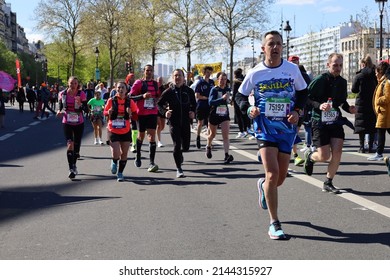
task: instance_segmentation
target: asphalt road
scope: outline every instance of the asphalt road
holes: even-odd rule
[[[203,149],[197,151],[193,135],[191,150],[185,154],[184,166],[185,178],[177,179],[172,154],[172,146],[167,127],[163,133],[163,142],[167,145],[157,150],[156,163],[161,167],[158,173],[147,173],[148,146],[143,144],[143,166],[139,169],[133,165],[134,154],[129,153],[129,160],[125,172],[125,182],[119,183],[109,170],[110,152],[108,146],[94,146],[91,125],[87,123],[81,150],[82,159],[78,163],[79,174],[75,181],[70,181],[67,176],[66,150],[60,120],[52,117],[46,120],[33,120],[31,112],[18,113],[16,108],[7,107],[6,128],[0,131],[0,259],[5,260],[132,260],[213,260],[252,260],[256,259],[273,260],[389,260],[390,253],[390,180],[383,162],[370,162],[366,160],[368,154],[358,154],[358,137],[348,128],[344,128],[347,134],[342,161],[333,183],[344,191],[340,196],[321,192],[322,183],[325,178],[326,164],[315,164],[313,177],[304,175],[302,167],[290,165],[292,174],[279,190],[279,214],[284,230],[290,238],[286,241],[271,241],[267,233],[269,220],[267,212],[259,209],[256,181],[264,172],[262,165],[256,161],[256,142],[248,139],[234,139],[238,131],[235,125],[231,126],[231,147],[235,160],[229,165],[223,165],[223,154],[221,142],[215,141],[212,159],[206,159]],[[390,136],[387,135],[385,154],[390,155]],[[222,140],[219,133],[216,140]]]

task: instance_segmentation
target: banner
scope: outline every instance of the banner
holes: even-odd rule
[[[214,63],[198,64],[196,64],[194,66],[192,72],[193,72],[193,76],[200,75],[202,76],[203,75],[202,71],[204,66],[210,66],[214,69],[213,70],[212,74],[215,74],[222,71],[222,62],[218,62]]]
[[[18,82],[18,87],[21,87],[22,85],[21,78],[20,67],[20,63],[18,59],[16,59],[16,70]]]

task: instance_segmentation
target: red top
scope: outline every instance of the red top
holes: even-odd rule
[[[116,98],[117,96],[118,108],[118,115],[116,119],[114,120],[109,119],[108,122],[108,130],[113,133],[118,134],[125,134],[129,132],[130,131],[131,117],[127,120],[124,119],[125,111],[125,99],[120,98],[120,97],[117,93]],[[112,108],[113,102],[112,98],[109,98],[104,109],[104,114],[105,116],[109,116],[109,115],[108,111]],[[134,101],[130,99],[130,109],[132,114],[135,114],[137,111],[137,107]]]

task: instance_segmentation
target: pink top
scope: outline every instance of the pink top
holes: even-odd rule
[[[138,108],[138,112],[137,110],[138,115],[157,115],[158,111],[157,102],[160,95],[160,91],[154,87],[154,83],[153,80],[149,80],[151,81],[146,81],[148,86],[148,92],[150,92],[152,96],[151,98],[138,100],[136,103]],[[130,94],[130,95],[134,96],[141,95],[142,93],[142,88],[143,80],[136,80],[131,89]]]
[[[84,122],[83,114],[81,109],[82,105],[83,104],[81,103],[86,101],[86,95],[84,91],[80,91],[76,96],[70,96],[67,92],[65,96],[62,94],[66,91],[63,91],[59,93],[59,100],[62,100],[65,112],[63,116],[62,123],[65,123],[71,125],[78,125]]]

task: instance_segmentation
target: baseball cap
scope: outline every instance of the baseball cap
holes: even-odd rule
[[[298,61],[299,63],[299,57],[297,56],[289,56],[288,60],[289,62]]]

